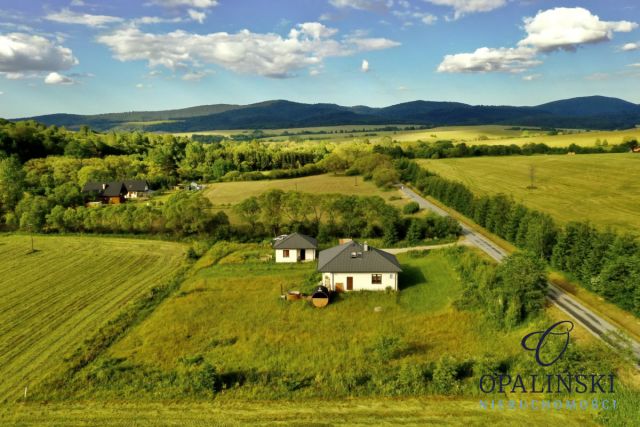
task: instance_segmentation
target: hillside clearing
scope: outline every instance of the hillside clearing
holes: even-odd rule
[[[35,247],[37,252],[27,255],[30,244],[29,236],[6,236],[0,236],[0,352],[0,401],[17,399],[22,396],[25,386],[33,386],[51,371],[61,365],[64,356],[73,350],[130,302],[151,288],[167,281],[183,262],[184,245],[175,243],[127,239],[84,237],[35,236]]]
[[[420,165],[446,178],[460,181],[479,194],[493,194],[502,193],[510,195],[527,206],[549,213],[561,222],[576,221],[589,221],[598,226],[640,232],[640,182],[637,178],[637,172],[640,165],[640,155],[625,153],[621,154],[601,154],[570,156],[524,156],[468,158],[433,160],[419,160]],[[532,165],[535,171],[535,189],[526,189],[530,184],[530,169]]]

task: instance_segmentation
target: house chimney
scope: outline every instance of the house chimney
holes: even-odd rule
[[[104,182],[102,185],[102,190],[105,190],[107,186],[106,182],[105,184]]]
[[[365,252],[369,251],[369,246],[367,242],[365,240],[363,247],[363,249]]]

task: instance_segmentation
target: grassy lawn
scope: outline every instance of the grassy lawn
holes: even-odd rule
[[[598,226],[605,227],[609,226],[618,230],[640,231],[640,205],[637,201],[640,196],[640,182],[637,178],[637,172],[640,165],[640,155],[625,153],[620,154],[585,155],[571,156],[530,156],[490,157],[432,160],[419,160],[420,164],[430,170],[446,178],[461,181],[478,194],[490,194],[503,193],[511,195],[517,200],[528,206],[548,213],[561,222],[587,220]],[[535,168],[535,184],[537,188],[533,190],[527,189],[529,182],[529,171],[532,164]]]
[[[67,353],[71,352],[108,320],[114,317],[125,305],[151,288],[166,281],[182,263],[185,246],[176,243],[112,238],[35,236],[35,246],[37,252],[27,255],[31,239],[27,236],[2,235],[0,239],[0,348],[0,400],[21,398],[26,385],[32,386],[60,364]]]
[[[492,411],[479,408],[478,400],[430,397],[432,398],[393,399],[369,398],[333,400],[306,400],[302,402],[271,401],[241,402],[216,401],[208,402],[164,402],[142,403],[115,402],[97,403],[93,401],[65,403],[31,404],[8,408],[0,408],[0,423],[7,425],[36,426],[147,426],[258,425],[300,425],[398,426],[450,425],[455,426],[513,426],[525,424],[534,427],[542,427],[558,425],[565,427],[597,426],[592,413],[588,411],[575,413],[562,411],[537,414],[534,418],[526,411]]]

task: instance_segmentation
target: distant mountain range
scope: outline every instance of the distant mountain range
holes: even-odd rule
[[[132,112],[91,115],[54,114],[18,119],[14,121],[31,119],[49,125],[56,125],[74,129],[86,124],[96,130],[103,131],[115,129],[142,129],[159,132],[193,132],[229,129],[266,129],[342,125],[426,125],[430,126],[498,124],[555,128],[618,129],[632,128],[640,123],[640,106],[620,99],[600,96],[589,96],[556,101],[532,107],[470,105],[452,102],[414,101],[381,108],[362,106],[347,107],[334,104],[309,104],[280,100],[276,100],[246,105],[214,104],[175,110]]]

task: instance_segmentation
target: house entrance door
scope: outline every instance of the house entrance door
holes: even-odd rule
[[[306,256],[306,251],[305,249],[301,249],[300,252],[300,260],[303,261],[305,260]]]
[[[347,291],[349,291],[353,290],[353,277],[349,277],[351,276],[347,277]]]

